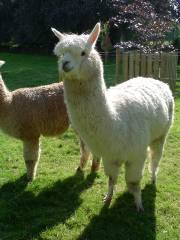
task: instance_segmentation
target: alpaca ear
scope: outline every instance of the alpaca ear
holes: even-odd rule
[[[52,31],[57,38],[61,41],[63,37],[63,34],[59,32],[59,31],[54,28],[51,28]]]
[[[90,34],[88,39],[87,42],[87,47],[89,48],[93,48],[95,45],[99,36],[100,32],[100,23],[97,23],[94,28]]]
[[[0,60],[0,67],[3,67],[1,66],[5,64],[5,61]]]

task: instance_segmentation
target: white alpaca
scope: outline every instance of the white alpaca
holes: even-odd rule
[[[67,113],[66,107],[64,101],[64,93],[63,84],[59,83],[36,87],[30,88],[26,88],[18,89],[12,92],[7,89],[2,78],[0,73],[0,128],[7,134],[23,141],[24,159],[26,164],[27,172],[27,176],[28,180],[32,181],[35,177],[39,159],[40,153],[39,139],[41,135],[48,136],[54,136],[59,135],[63,133],[68,129],[69,125],[69,119]],[[82,169],[87,161],[90,153],[86,145],[80,139],[81,155],[79,169]],[[94,158],[92,165],[92,171],[96,171],[99,166],[99,159]],[[0,61],[0,67],[6,62]]]
[[[169,129],[172,123],[174,103],[171,91],[167,85],[157,80],[139,77],[118,85],[107,90],[103,75],[103,64],[98,53],[94,48],[100,32],[100,24],[97,23],[90,35],[65,35],[52,28],[53,33],[60,39],[54,50],[55,54],[59,57],[59,71],[61,72],[64,83],[67,107],[72,123],[81,136],[89,146],[92,152],[98,156],[102,156],[105,173],[109,178],[109,185],[105,203],[110,203],[113,193],[114,186],[117,180],[120,167],[124,162],[125,166],[125,178],[129,190],[134,196],[136,206],[138,210],[143,210],[141,195],[140,182],[142,177],[144,165],[147,154],[147,149],[150,148],[151,156],[152,181],[156,180],[157,169],[162,153],[165,140]]]

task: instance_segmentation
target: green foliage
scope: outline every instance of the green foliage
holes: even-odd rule
[[[70,32],[81,32],[86,31],[94,25],[99,19],[99,12],[101,1],[91,0],[92,1],[84,0],[73,0],[75,1],[67,0],[55,0],[51,1],[43,0],[13,0],[15,1],[7,0],[0,0],[0,33],[4,38],[0,38],[0,42],[7,45],[7,41],[9,41],[9,44],[13,46],[13,43],[20,48],[23,47],[23,48],[48,49],[53,47],[54,41],[55,38],[51,32],[50,28],[55,27],[61,31]]]
[[[145,210],[143,214],[138,214],[135,210],[132,196],[125,192],[124,173],[123,168],[120,174],[117,187],[112,204],[109,209],[104,208],[102,200],[103,196],[107,189],[107,179],[104,175],[103,166],[97,175],[90,175],[90,163],[88,164],[84,175],[76,175],[75,171],[79,161],[79,148],[78,141],[71,127],[64,135],[53,138],[41,138],[42,153],[38,170],[37,180],[27,185],[25,178],[25,167],[22,155],[22,143],[1,133],[0,140],[0,240],[62,240],[102,240],[167,240],[171,239],[175,240],[179,240],[179,224],[180,220],[179,211],[179,195],[180,187],[178,183],[180,177],[179,172],[178,161],[180,154],[180,78],[177,85],[176,104],[176,113],[175,122],[168,138],[160,168],[158,178],[157,189],[150,184],[150,176],[146,167],[142,184],[143,192],[143,199]],[[14,89],[19,87],[32,86],[49,83],[57,81],[57,71],[56,60],[52,57],[10,54],[3,53],[0,58],[8,62],[2,68],[3,77],[9,88]],[[115,70],[105,68],[107,76]],[[180,77],[180,65],[178,71]]]
[[[129,0],[72,0],[55,0],[51,1],[45,0],[0,0],[0,46],[8,46],[20,51],[22,49],[27,51],[34,49],[37,51],[47,50],[51,50],[54,44],[55,38],[51,32],[49,27],[54,27],[63,32],[73,32],[80,33],[85,32],[93,27],[96,22],[100,21],[105,24],[109,19],[111,40],[114,44],[121,40],[126,41],[131,40],[145,43],[144,42],[161,40],[172,27],[172,20],[174,19],[179,20],[179,9],[180,5],[178,1],[174,0],[165,0],[161,1],[155,0],[147,1],[137,0],[133,1]]]
[[[111,28],[117,29],[121,36],[121,41],[128,40],[135,41],[135,42],[148,47],[157,49],[157,46],[161,51],[161,46],[165,39],[167,33],[172,30],[176,21],[178,21],[178,18],[175,13],[174,7],[176,6],[175,1],[165,0],[160,1],[154,0],[151,1],[147,0],[146,1],[140,0],[129,1],[119,0],[109,0],[109,6],[112,10],[111,17],[110,15],[109,21]],[[127,39],[127,32],[131,32],[130,39]],[[179,6],[179,3],[176,5]],[[125,39],[124,34],[126,37]]]
[[[13,5],[11,0],[0,0],[0,43],[6,43],[11,41],[11,37],[12,31],[11,33],[13,23],[13,19],[14,5]]]

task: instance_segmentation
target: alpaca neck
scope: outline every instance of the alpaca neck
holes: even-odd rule
[[[0,105],[4,105],[2,104],[6,103],[7,99],[8,95],[9,97],[9,92],[5,84],[4,85],[4,80],[3,82],[2,78],[0,74]]]
[[[65,89],[65,93],[66,99],[70,104],[74,105],[83,104],[83,103],[93,108],[92,111],[95,111],[94,107],[92,103],[95,103],[98,108],[101,108],[102,111],[107,111],[106,87],[103,77],[100,74],[99,78],[83,79],[65,79],[64,83]]]
[[[68,80],[68,79],[64,81],[65,93],[65,98],[67,105],[70,117],[72,124],[76,130],[81,136],[84,141],[88,144],[90,148],[97,156],[101,156],[100,153],[106,144],[108,149],[108,143],[106,140],[110,133],[109,130],[113,128],[109,124],[113,124],[112,113],[111,103],[109,103],[106,94],[106,87],[103,78],[99,79],[95,78],[93,79],[85,80],[81,81],[77,79]],[[103,142],[99,139],[105,139]]]
[[[111,118],[112,109],[111,104],[108,100],[106,96],[106,86],[103,77],[99,75],[99,78],[87,79],[80,80],[78,79],[65,79],[64,83],[65,91],[65,98],[69,109],[70,117],[73,118],[72,123],[75,119],[76,123],[74,124],[78,124],[80,123],[82,118],[88,118],[88,116],[94,116],[91,120],[91,125],[95,125],[98,120],[99,123],[104,121],[104,119],[108,119]],[[88,121],[85,123],[88,124]]]

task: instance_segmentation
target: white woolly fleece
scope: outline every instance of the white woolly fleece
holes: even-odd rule
[[[153,167],[153,179],[155,179],[156,170],[161,156],[164,143],[169,129],[172,123],[173,117],[174,102],[172,94],[167,84],[151,78],[138,77],[125,82],[107,90],[106,87],[103,74],[103,65],[100,57],[96,50],[92,47],[97,40],[100,30],[100,26],[98,23],[89,36],[88,40],[84,39],[82,35],[71,38],[61,34],[60,42],[55,48],[55,54],[63,53],[59,59],[59,70],[63,78],[65,90],[65,99],[72,124],[82,138],[88,145],[93,153],[97,156],[102,156],[105,173],[115,182],[117,179],[119,168],[123,163],[126,163],[126,179],[127,183],[136,183],[138,185],[141,179],[145,159],[146,159],[148,146],[150,147],[154,163]],[[142,209],[141,198],[139,190],[134,185],[130,185],[129,190],[133,187],[133,191],[137,208]],[[69,71],[63,71],[63,61],[68,61]],[[111,199],[113,188],[109,187],[107,202]],[[88,53],[86,47],[89,43],[91,49]],[[83,48],[86,53],[85,57],[81,55]]]

